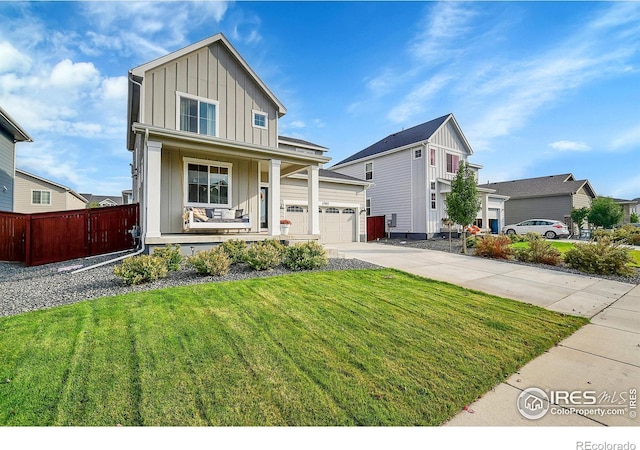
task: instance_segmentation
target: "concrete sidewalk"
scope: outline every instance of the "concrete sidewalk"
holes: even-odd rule
[[[621,400],[621,393],[626,399],[624,406],[629,406],[628,398],[630,389],[640,390],[640,286],[581,275],[570,274],[504,262],[436,251],[371,243],[326,244],[327,251],[334,256],[357,259],[500,296],[537,305],[551,310],[590,318],[592,322],[525,366],[521,370],[489,392],[451,420],[447,425],[515,425],[519,426],[540,425],[552,426],[575,425],[640,425],[635,409],[627,408],[623,415],[601,415],[596,411],[583,414],[552,414],[553,407],[542,419],[530,420],[521,416],[517,408],[517,398],[523,390],[534,386],[543,390],[595,391],[597,396],[604,394],[612,396],[608,406]],[[567,413],[567,409],[559,409],[561,413]]]

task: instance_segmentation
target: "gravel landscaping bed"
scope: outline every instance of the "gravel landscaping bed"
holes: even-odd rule
[[[462,254],[462,243],[461,239],[452,239],[450,251],[449,239],[435,238],[437,239],[419,240],[397,239],[379,239],[376,243],[399,246],[441,251],[449,252],[458,254]],[[612,280],[627,283],[640,284],[640,270],[636,269],[636,275],[632,277],[628,277],[609,275],[602,275],[588,274],[562,265],[556,266],[541,264],[535,264],[512,260],[500,260],[506,262],[568,273]],[[469,255],[473,255],[473,248],[468,248]]]
[[[225,277],[200,276],[192,269],[186,268],[178,272],[170,272],[167,278],[150,283],[134,286],[127,286],[113,274],[114,263],[75,274],[70,273],[80,266],[87,267],[116,257],[112,256],[87,258],[33,267],[25,267],[20,264],[0,262],[0,317],[18,314],[25,312],[78,302],[89,299],[170,287],[224,281],[229,281],[295,273],[282,266],[270,271],[255,271],[242,264],[233,266]],[[379,266],[355,259],[329,259],[329,265],[321,270],[341,270],[379,268]]]

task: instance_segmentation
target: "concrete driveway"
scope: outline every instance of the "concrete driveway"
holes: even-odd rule
[[[370,243],[326,244],[327,251],[334,256],[357,259],[500,296],[537,305],[551,310],[590,318],[591,322],[558,345],[532,361],[515,374],[483,396],[451,420],[447,425],[507,425],[528,426],[533,425],[556,426],[640,425],[635,408],[630,400],[640,389],[640,286],[597,278],[442,252]],[[549,394],[562,396],[564,391],[574,395],[574,401],[557,400],[543,403],[547,413],[539,419],[527,419],[518,411],[518,399],[529,388],[538,388]]]

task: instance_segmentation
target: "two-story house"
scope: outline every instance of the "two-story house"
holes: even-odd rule
[[[14,212],[21,213],[33,213],[63,211],[82,209],[86,207],[87,201],[84,197],[72,189],[68,187],[20,169],[16,169],[15,174],[15,189]]]
[[[427,239],[444,231],[444,221],[447,217],[444,200],[451,187],[451,181],[456,175],[460,161],[466,161],[473,151],[452,113],[388,136],[332,166],[330,170],[346,175],[364,179],[374,184],[367,190],[366,207],[368,216],[386,216],[387,230],[393,236],[417,239]],[[495,194],[495,190],[478,188],[482,204],[477,223],[481,228],[497,233],[504,224],[504,203],[509,197]],[[481,166],[470,164],[477,174]]]
[[[287,240],[319,240],[327,242],[360,240],[365,228],[364,207],[365,191],[369,183],[352,177],[327,176],[321,166],[331,159],[325,155],[327,148],[306,141],[278,136],[278,121],[287,112],[285,107],[223,35],[217,34],[211,37],[130,70],[129,80],[127,148],[132,152],[133,201],[140,203],[142,236],[146,247],[174,243],[196,247],[235,238],[253,241],[281,237],[280,220],[286,218],[294,222]],[[340,226],[332,225],[336,219]]]
[[[0,107],[0,211],[14,211],[15,173],[16,167],[15,144],[19,142],[32,142],[32,138],[28,135],[6,111]]]

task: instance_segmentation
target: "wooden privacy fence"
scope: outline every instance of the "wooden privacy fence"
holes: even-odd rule
[[[43,213],[25,214],[0,212],[0,261],[20,261],[30,266],[62,261],[130,249],[134,246],[130,230],[139,224],[139,209],[138,204],[111,207]]]
[[[381,216],[371,216],[367,217],[367,241],[372,241],[381,238],[385,238],[385,215]]]

